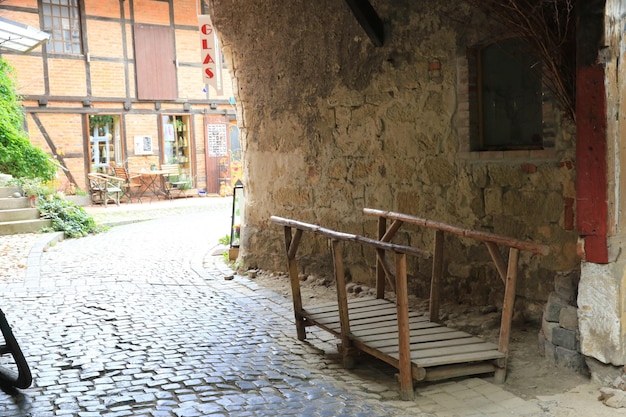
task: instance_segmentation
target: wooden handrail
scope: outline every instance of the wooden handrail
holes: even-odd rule
[[[395,251],[393,252],[401,253],[428,258],[430,257],[430,253],[426,251],[412,247],[384,242],[377,240],[354,234],[339,232],[316,225],[276,216],[271,216],[270,220],[275,224],[295,228],[300,230],[313,232],[324,236],[331,239],[345,241],[355,242],[381,249]]]
[[[407,223],[434,229],[485,242],[491,242],[513,248],[537,254],[546,255],[551,251],[547,245],[539,244],[533,242],[520,240],[499,235],[492,233],[463,228],[440,222],[433,221],[417,217],[395,212],[364,208],[362,213],[366,214],[401,221]]]

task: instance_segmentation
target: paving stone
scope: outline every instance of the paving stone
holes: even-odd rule
[[[106,233],[75,240],[67,239],[41,255],[36,268],[44,288],[17,282],[3,287],[3,306],[20,316],[20,342],[32,348],[29,362],[36,378],[34,387],[24,391],[32,417],[62,416],[151,417],[200,416],[259,417],[263,416],[362,417],[386,416],[393,417],[438,415],[475,398],[469,393],[475,386],[492,393],[492,385],[479,378],[469,378],[447,386],[447,391],[426,388],[415,402],[397,402],[397,382],[391,373],[361,368],[351,371],[344,370],[336,353],[336,340],[326,332],[311,327],[305,344],[296,338],[290,301],[239,276],[226,283],[222,278],[228,268],[213,257],[208,256],[221,234],[220,226],[229,224],[230,211],[227,204],[219,211],[212,210],[113,227]],[[104,274],[96,261],[103,253],[118,262]],[[0,415],[18,415],[18,406],[8,400],[0,403]],[[450,397],[438,404],[431,397],[443,393]]]

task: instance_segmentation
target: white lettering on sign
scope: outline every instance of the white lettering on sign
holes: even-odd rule
[[[218,95],[223,94],[221,57],[220,56],[219,45],[216,32],[213,26],[209,15],[198,15],[199,28],[201,45],[202,70],[204,82],[215,89]]]

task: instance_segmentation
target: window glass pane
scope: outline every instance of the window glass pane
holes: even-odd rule
[[[488,47],[483,50],[481,55],[482,71],[481,77],[482,81],[481,89],[482,97],[482,143],[484,147],[489,148],[509,149],[535,147],[542,147],[542,89],[538,61],[525,52],[519,40],[508,40]]]
[[[89,136],[90,172],[108,172],[113,164],[121,165],[123,161],[122,154],[123,147],[120,132],[120,116],[114,115],[100,115],[96,116],[89,116]]]
[[[42,11],[44,15],[44,29],[51,32],[51,38],[47,45],[48,52],[55,53],[67,53],[78,54],[82,53],[82,45],[81,38],[79,12],[76,0],[42,0]]]

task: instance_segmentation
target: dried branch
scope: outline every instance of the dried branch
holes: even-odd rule
[[[546,85],[574,121],[575,119],[575,72],[576,68],[575,57],[575,0],[470,0],[474,6],[481,10],[486,16],[494,19],[501,27],[506,28],[506,36],[519,38],[526,43],[530,50],[536,54],[543,64],[543,74]]]

